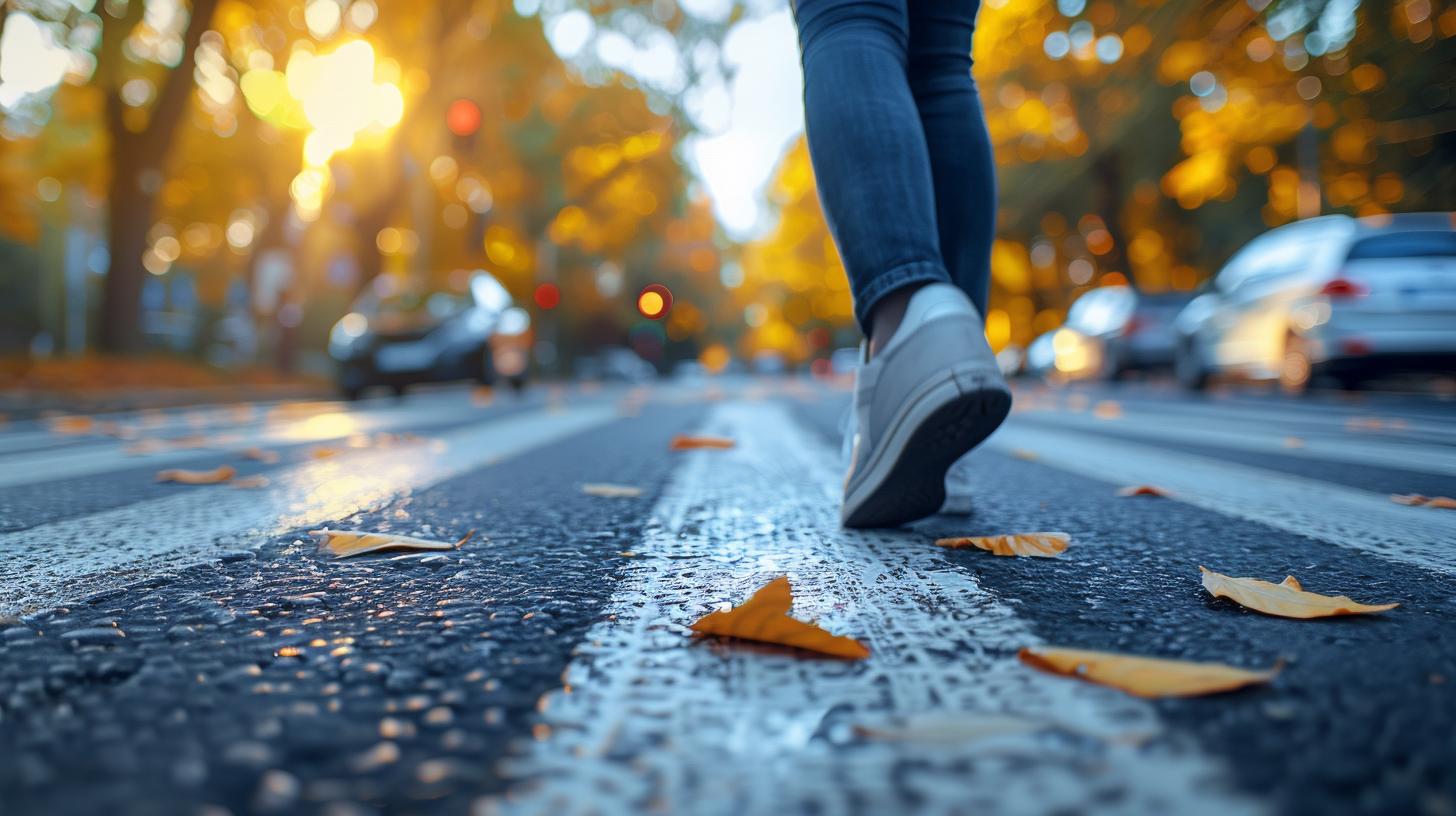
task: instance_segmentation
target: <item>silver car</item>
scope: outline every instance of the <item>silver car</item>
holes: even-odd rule
[[[1379,374],[1417,371],[1456,372],[1456,217],[1447,212],[1359,218],[1327,216],[1297,222],[1268,232],[1243,247],[1175,318],[1177,341],[1175,368],[1179,381],[1191,388],[1202,388],[1214,376],[1279,381],[1290,392],[1303,392],[1313,380],[1326,379],[1350,389]]]

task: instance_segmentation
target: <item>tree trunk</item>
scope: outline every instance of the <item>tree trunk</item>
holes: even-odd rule
[[[114,82],[106,97],[106,119],[111,142],[112,180],[109,189],[107,236],[110,262],[103,291],[99,345],[103,351],[119,353],[136,352],[141,346],[140,296],[146,273],[140,263],[154,211],[157,184],[143,184],[145,175],[162,172],[174,136],[188,108],[194,83],[195,53],[203,33],[208,29],[218,0],[193,0],[180,63],[167,74],[145,130],[137,134],[124,126],[124,105],[119,96],[119,82]],[[107,20],[103,25],[102,56],[113,61],[119,59],[122,43],[139,17],[140,2],[134,2],[125,18]]]
[[[1129,283],[1135,285],[1136,281],[1129,261],[1122,222],[1122,212],[1125,199],[1121,157],[1113,150],[1105,150],[1094,161],[1094,170],[1097,186],[1097,209],[1112,240],[1112,249],[1100,259],[1104,267],[1122,271]]]

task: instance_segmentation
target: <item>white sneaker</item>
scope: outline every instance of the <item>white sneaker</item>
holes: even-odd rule
[[[945,502],[945,474],[959,458],[990,435],[1010,412],[1011,396],[984,335],[983,321],[965,293],[950,284],[932,283],[913,293],[902,322],[887,345],[857,370],[852,417],[849,461],[841,512],[842,524],[847,527],[881,527],[894,526],[934,514]]]

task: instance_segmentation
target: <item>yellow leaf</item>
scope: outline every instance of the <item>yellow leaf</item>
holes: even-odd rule
[[[1212,571],[1200,566],[1203,586],[1213,596],[1227,598],[1244,607],[1270,615],[1290,618],[1307,619],[1385,611],[1398,607],[1397,603],[1374,605],[1361,604],[1345,596],[1328,596],[1304,591],[1298,580],[1289,575],[1280,585],[1252,578],[1235,578]]]
[[[1126,497],[1141,496],[1168,497],[1169,493],[1163,489],[1152,485],[1137,485],[1122,488],[1117,491],[1118,496]]]
[[[384,533],[371,533],[363,531],[322,529],[310,531],[310,535],[319,538],[322,546],[339,558],[348,557],[365,553],[388,550],[445,550],[458,549],[474,536],[473,530],[455,543]]]
[[[729,449],[735,446],[734,440],[725,437],[680,435],[674,435],[670,446],[671,450],[710,449]]]
[[[324,459],[331,458],[339,454],[340,451],[336,448],[322,446],[313,448],[310,452],[310,457],[314,459]]]
[[[641,496],[643,491],[640,487],[602,483],[583,484],[582,492],[589,495],[612,498],[628,498]]]
[[[788,616],[793,601],[790,583],[787,577],[779,577],[760,589],[744,603],[727,611],[716,611],[702,617],[690,626],[695,632],[789,646],[848,659],[864,659],[870,655],[869,649],[852,638],[834,635],[814,624],[800,621]]]
[[[1247,670],[1219,663],[1206,663],[1141,657],[1098,651],[1049,647],[1022,648],[1018,656],[1023,663],[1046,672],[1072,677],[1119,689],[1133,695],[1148,698],[1197,696],[1234,690],[1250,685],[1266,683],[1273,679],[1281,669],[1279,665],[1267,670]]]
[[[1018,448],[1011,451],[1011,455],[1015,458],[1025,461],[1034,462],[1039,460],[1039,454],[1033,451]]]
[[[269,464],[277,463],[280,458],[280,454],[276,451],[263,449],[259,447],[250,447],[243,452],[244,458]]]
[[[266,487],[271,481],[266,477],[261,475],[256,475],[236,480],[231,483],[231,486],[238,489],[256,489]]]
[[[229,481],[236,473],[236,469],[228,465],[222,465],[212,470],[206,471],[179,469],[169,469],[160,471],[156,475],[156,482],[174,482],[195,485],[220,483]]]
[[[998,556],[1056,557],[1064,552],[1069,543],[1069,534],[1061,532],[1038,532],[1029,533],[974,537],[957,537],[936,539],[935,545],[951,549],[977,548],[989,551]]]
[[[65,435],[73,435],[89,433],[93,431],[95,424],[93,418],[84,416],[64,416],[53,419],[49,424],[49,429],[55,433]]]
[[[1448,497],[1430,497],[1419,494],[1411,494],[1407,495],[1395,494],[1390,497],[1392,501],[1402,505],[1427,507],[1439,509],[1456,509],[1456,500]]]

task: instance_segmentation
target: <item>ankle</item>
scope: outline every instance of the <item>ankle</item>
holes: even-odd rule
[[[921,281],[898,288],[883,296],[872,309],[869,316],[868,359],[872,359],[885,348],[902,322],[912,296],[929,282]]]

